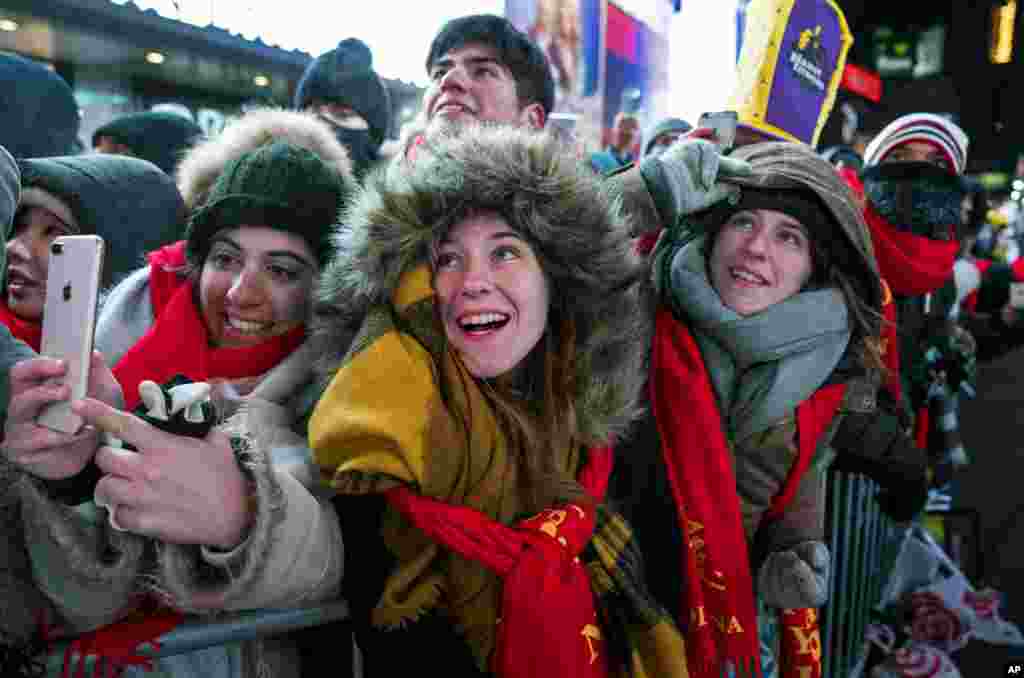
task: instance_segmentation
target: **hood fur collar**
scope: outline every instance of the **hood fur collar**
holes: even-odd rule
[[[272,141],[284,141],[315,152],[329,165],[333,165],[350,184],[355,182],[352,164],[347,151],[337,139],[329,125],[311,113],[269,108],[252,110],[226,127],[219,135],[192,148],[183,158],[176,171],[178,187],[190,212],[202,204],[216,179],[225,165],[239,156]]]
[[[649,318],[641,307],[642,267],[629,236],[631,225],[597,178],[551,135],[512,128],[482,128],[464,131],[456,137],[433,140],[421,147],[413,164],[397,161],[368,176],[362,189],[345,212],[334,238],[338,255],[322,274],[318,296],[316,338],[327,354],[326,371],[339,363],[366,308],[389,301],[403,272],[429,259],[430,244],[471,210],[496,211],[526,237],[547,276],[551,292],[552,314],[569,315],[576,327],[575,408],[586,444],[597,444],[622,433],[638,413],[638,399],[644,379],[644,360],[649,339]]]

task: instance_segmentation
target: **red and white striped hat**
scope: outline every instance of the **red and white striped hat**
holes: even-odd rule
[[[871,142],[866,148],[864,158],[865,166],[879,165],[892,150],[909,142],[923,142],[931,145],[943,152],[948,159],[956,174],[962,174],[965,168],[969,140],[965,132],[956,124],[942,116],[925,113],[916,113],[900,117],[884,128]]]

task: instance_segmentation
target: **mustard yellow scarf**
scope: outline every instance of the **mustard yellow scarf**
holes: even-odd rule
[[[378,493],[402,484],[427,497],[474,508],[500,523],[509,524],[526,509],[517,483],[518,456],[499,425],[496,413],[483,388],[446,346],[437,318],[429,266],[423,265],[404,273],[390,303],[371,309],[339,370],[318,403],[308,429],[315,460],[327,482],[337,491],[350,494]],[[500,579],[481,565],[439,547],[389,507],[381,536],[399,561],[373,614],[373,623],[383,627],[401,625],[442,604],[484,666],[493,647],[501,594]],[[580,462],[580,449],[566,450],[561,467],[574,476]]]

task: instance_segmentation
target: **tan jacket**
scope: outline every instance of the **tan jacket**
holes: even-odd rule
[[[293,608],[338,596],[343,567],[342,537],[336,515],[326,497],[319,497],[308,486],[315,477],[302,460],[305,441],[291,430],[293,415],[283,404],[296,371],[308,372],[304,364],[310,351],[301,348],[272,371],[244,405],[222,428],[248,442],[248,458],[242,463],[256,487],[256,518],[244,543],[230,552],[219,552],[203,547],[160,543],[149,549],[150,540],[113,530],[90,503],[79,507],[62,506],[50,498],[38,483],[21,483],[21,495],[26,541],[37,585],[59,611],[70,630],[84,632],[112,622],[128,611],[132,595],[141,590],[168,595],[180,610],[200,614],[263,608]],[[242,654],[261,657],[260,662],[276,676],[297,675],[297,666],[284,667],[276,659],[283,653],[271,651],[267,643]],[[146,566],[146,551],[157,554],[155,565]],[[289,461],[274,462],[290,453]]]

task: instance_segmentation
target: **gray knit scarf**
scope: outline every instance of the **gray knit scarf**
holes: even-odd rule
[[[671,253],[667,283],[659,285],[663,296],[677,316],[687,321],[704,358],[730,440],[738,441],[774,426],[825,383],[843,356],[851,337],[847,307],[840,292],[834,288],[811,290],[799,293],[756,314],[744,317],[727,308],[709,281],[704,250],[705,237],[698,237]]]

